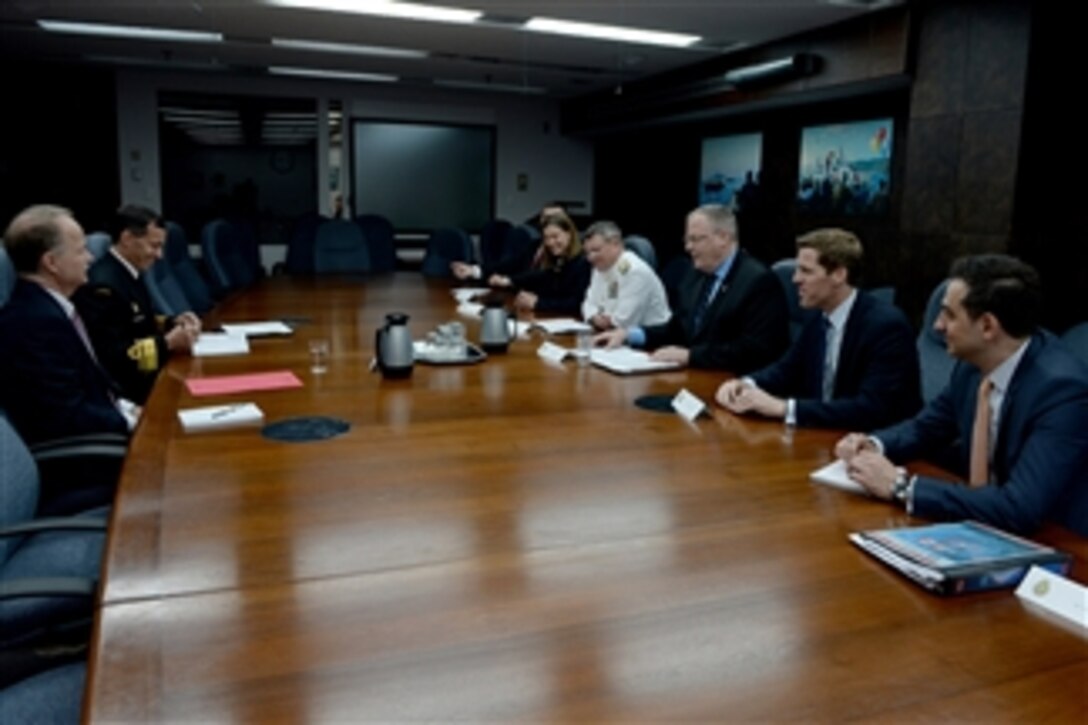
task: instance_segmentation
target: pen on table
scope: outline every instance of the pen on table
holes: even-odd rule
[[[212,412],[210,418],[213,419],[224,417],[241,408],[241,405],[230,405]]]

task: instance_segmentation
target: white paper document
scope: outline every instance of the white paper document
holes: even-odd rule
[[[549,341],[545,341],[537,350],[537,354],[542,358],[551,362],[561,362],[571,351],[564,347],[555,344]]]
[[[547,334],[552,335],[572,334],[584,331],[591,332],[592,328],[589,324],[572,318],[555,318],[557,319],[538,320],[534,321],[532,326],[543,331]]]
[[[209,406],[179,410],[178,416],[185,432],[191,432],[259,423],[263,421],[264,415],[260,408],[254,403],[240,403],[236,404]]]
[[[206,357],[249,354],[250,350],[247,338],[243,335],[235,335],[227,333],[214,333],[202,332],[193,346],[192,354],[196,357]]]
[[[845,461],[841,459],[836,460],[810,473],[810,479],[814,482],[830,486],[868,497],[868,491],[860,484],[850,478],[848,474]]]
[[[464,302],[469,302],[474,298],[490,292],[490,289],[485,287],[462,287],[452,289],[451,294],[459,303]]]
[[[293,329],[281,321],[266,321],[243,323],[224,323],[220,326],[226,334],[237,336],[251,337],[293,335]]]
[[[590,354],[590,360],[593,364],[618,374],[630,374],[662,371],[680,368],[680,363],[657,361],[652,359],[648,353],[627,347],[619,347],[612,349],[594,348]]]
[[[467,302],[461,302],[457,307],[458,314],[468,317],[475,318],[481,318],[484,307],[483,304]]]

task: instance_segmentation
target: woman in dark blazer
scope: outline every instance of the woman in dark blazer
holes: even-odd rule
[[[489,279],[490,286],[518,290],[514,305],[520,310],[535,312],[579,316],[582,302],[590,281],[591,268],[583,253],[578,232],[570,218],[565,213],[547,214],[542,220],[542,244],[536,255],[531,269],[523,274],[510,276],[492,275]]]

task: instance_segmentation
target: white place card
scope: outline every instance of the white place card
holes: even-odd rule
[[[707,407],[704,402],[685,388],[678,393],[671,402],[673,408],[677,413],[690,422],[694,421]]]
[[[568,349],[545,340],[537,350],[538,356],[548,361],[557,363],[561,362],[570,352]]]
[[[1016,595],[1023,600],[1034,603],[1055,615],[1083,629],[1088,630],[1088,588],[1039,566],[1032,566],[1016,590]]]
[[[484,305],[477,303],[463,302],[457,305],[457,313],[467,317],[476,318],[481,318]]]

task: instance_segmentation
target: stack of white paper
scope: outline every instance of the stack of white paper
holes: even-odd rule
[[[645,352],[626,347],[620,347],[612,349],[594,348],[590,354],[590,359],[593,364],[619,374],[629,374],[645,372],[651,372],[674,369],[680,367],[679,363],[658,361],[654,360]]]
[[[247,338],[243,335],[234,335],[227,333],[214,333],[202,332],[193,346],[192,354],[197,357],[204,357],[248,354],[250,350]]]
[[[474,298],[490,292],[490,288],[480,287],[463,287],[461,288],[455,288],[451,290],[451,294],[459,303],[464,302],[469,302]]]
[[[178,415],[184,430],[190,432],[259,423],[263,422],[264,416],[260,408],[254,403],[239,403],[235,404],[209,406],[179,410]]]
[[[224,332],[230,335],[249,337],[289,335],[293,334],[293,329],[281,321],[267,321],[243,323],[223,323],[221,326]]]
[[[457,312],[463,316],[475,318],[480,318],[484,309],[484,305],[478,303],[466,302],[461,302],[457,307]]]
[[[554,318],[556,319],[538,320],[534,321],[533,327],[540,329],[550,335],[571,334],[581,332],[591,332],[593,328],[587,323],[571,318]]]

